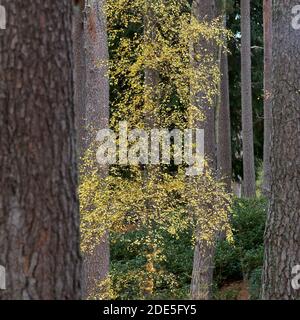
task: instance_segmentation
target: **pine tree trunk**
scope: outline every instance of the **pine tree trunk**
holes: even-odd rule
[[[190,292],[192,300],[210,300],[212,297],[213,273],[214,267],[214,263],[215,245],[203,240],[196,242],[194,254],[193,267],[191,287],[191,292]]]
[[[220,69],[221,72],[219,100],[217,114],[217,167],[219,178],[225,186],[226,192],[231,193],[232,191],[232,163],[231,130],[230,104],[229,87],[228,54],[221,47],[219,51]],[[227,15],[226,10],[228,1],[224,0],[219,5],[218,11],[223,18],[223,25],[225,29],[227,26]],[[226,232],[220,232],[219,239],[223,241],[226,237]],[[227,39],[225,39],[225,44],[227,48]],[[228,212],[228,216],[230,216],[230,212]]]
[[[215,247],[213,243],[203,240],[199,240],[196,244],[194,254],[193,270],[190,293],[193,300],[207,300],[211,298],[212,294],[213,266],[213,260]],[[215,123],[215,108],[207,104],[201,97],[201,92],[197,98],[198,106],[202,111],[205,117],[203,125],[205,137],[205,156],[207,157],[210,169],[215,170],[216,168],[216,146]],[[215,1],[207,0],[206,1],[195,0],[192,8],[194,16],[201,21],[205,20],[210,21],[215,17],[216,8]],[[206,43],[206,48],[204,48],[205,44],[205,41],[200,41],[202,42],[197,50],[206,49],[216,55],[217,55],[217,48]],[[201,235],[201,228],[199,227],[196,232]]]
[[[263,283],[263,299],[285,299],[300,300],[300,290],[293,289],[291,280],[295,277],[292,273],[294,267],[300,264],[300,183],[300,168],[299,164],[300,154],[300,132],[299,117],[300,111],[299,94],[300,62],[299,58],[300,50],[299,31],[294,30],[291,23],[292,19],[291,8],[299,3],[295,0],[291,1],[274,0],[273,5],[273,20],[272,32],[273,36],[272,77],[272,94],[273,98],[272,109],[272,123],[271,156],[271,192],[265,239],[265,257]]]
[[[86,107],[85,114],[87,131],[87,147],[95,140],[97,131],[105,128],[109,128],[109,89],[108,66],[108,61],[109,55],[108,50],[107,27],[106,16],[104,10],[105,0],[91,0],[85,8],[85,38],[86,60]],[[84,298],[92,297],[100,293],[98,290],[99,286],[107,277],[109,272],[110,256],[109,237],[107,232],[91,254],[85,254],[84,259]],[[108,167],[100,167],[99,172],[100,176],[105,177],[108,172]]]
[[[78,5],[74,7],[73,30],[74,63],[74,76],[75,92],[74,96],[75,110],[75,114],[77,137],[77,153],[79,161],[83,155],[86,148],[86,143],[85,138],[87,133],[86,132],[85,114],[86,108],[85,109],[86,89],[86,71],[85,58],[85,54],[84,27],[84,12],[82,6]]]
[[[264,195],[269,196],[270,190],[270,170],[271,172],[270,157],[271,133],[272,127],[271,111],[272,103],[271,91],[272,89],[271,82],[272,60],[272,0],[264,0],[263,13],[264,11],[264,147],[263,170],[264,174],[263,183],[263,191]]]
[[[7,30],[0,30],[0,224],[0,264],[6,268],[7,290],[0,291],[0,299],[79,299],[81,295],[81,260],[79,248],[79,214],[76,190],[77,186],[72,69],[72,2],[65,0],[42,1],[1,0],[8,13]]]
[[[243,150],[243,193],[245,197],[255,197],[256,193],[255,178],[254,151],[253,132],[252,96],[251,69],[251,30],[250,7],[250,0],[241,0],[241,32],[242,36],[241,45],[241,57],[242,99],[242,128]]]
[[[91,0],[85,8],[85,38],[86,60],[86,120],[88,131],[88,145],[93,142],[99,129],[109,127],[109,89],[108,66],[108,60],[109,56],[108,49],[107,28],[107,24],[105,12],[104,13],[105,0]]]
[[[221,52],[220,66],[221,70],[220,95],[220,100],[218,112],[218,116],[217,141],[217,158],[219,175],[225,184],[227,192],[231,192],[232,165],[231,142],[231,128],[230,111],[229,88],[228,60],[228,56],[226,52]],[[224,18],[224,27],[226,27],[226,12]]]

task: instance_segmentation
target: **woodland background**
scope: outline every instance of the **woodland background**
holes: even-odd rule
[[[0,263],[7,270],[7,289],[0,292],[0,299],[247,299],[299,299],[300,291],[293,287],[294,267],[300,264],[299,165],[299,74],[300,32],[291,26],[297,1],[245,0],[88,0],[84,1],[0,0],[7,13],[7,26],[0,33]],[[178,128],[205,128],[205,169],[202,175],[187,178],[184,173],[185,165],[175,163],[173,149],[171,163],[158,165],[99,165],[96,160],[98,130],[109,128],[117,132],[120,121],[128,121],[129,129]]]

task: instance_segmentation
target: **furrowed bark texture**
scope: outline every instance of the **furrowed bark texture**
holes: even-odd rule
[[[192,279],[190,291],[191,299],[196,300],[210,299],[212,295],[213,260],[215,244],[202,240],[197,242],[195,247],[194,256]],[[199,101],[199,107],[202,111],[205,117],[205,120],[203,124],[205,135],[205,155],[208,159],[209,165],[212,170],[216,170],[216,156],[215,113],[214,107],[209,105],[203,101],[206,99],[201,99],[201,94],[200,92],[197,101]],[[196,0],[193,3],[193,13],[200,22],[206,19],[210,22],[215,16],[216,8],[215,1],[208,0],[204,1]],[[206,49],[217,55],[217,48],[204,41],[200,41],[200,46],[196,50],[202,50]],[[197,232],[201,234],[201,226],[199,226]]]
[[[85,23],[84,27],[85,31],[86,69],[86,108],[85,113],[87,133],[87,144],[88,146],[95,140],[98,129],[109,128],[109,90],[108,67],[108,57],[109,59],[107,36],[107,25],[106,16],[104,10],[105,0],[92,0],[85,7]],[[102,281],[105,280],[109,272],[110,254],[109,239],[108,232],[103,237],[101,242],[97,244],[93,252],[84,256],[84,298],[91,297],[99,293],[98,288]],[[108,167],[100,167],[99,174],[104,178],[108,172]]]
[[[242,128],[243,150],[243,192],[244,196],[250,198],[255,196],[256,192],[255,177],[254,154],[253,129],[252,95],[251,70],[251,30],[250,7],[250,0],[241,0],[241,32],[242,36],[241,43],[241,76],[242,80],[241,84],[242,96]]]
[[[77,186],[72,69],[72,2],[65,0],[42,1],[38,0],[2,0],[1,4],[6,8],[8,20],[6,30],[0,30],[0,255],[0,262],[6,269],[7,290],[0,291],[0,299],[79,299],[81,295],[81,260],[79,248],[79,212],[76,191]]]
[[[273,50],[272,87],[273,91],[272,116],[271,163],[271,192],[265,239],[265,259],[263,277],[263,299],[269,299],[300,300],[300,290],[292,287],[292,279],[297,275],[292,273],[294,267],[300,264],[300,159],[300,122],[299,118],[300,112],[299,92],[300,80],[300,51],[299,30],[293,30],[291,9],[298,4],[298,0],[287,1],[275,0],[273,4],[273,25],[272,29],[273,37]]]
[[[264,0],[263,13],[264,11],[264,147],[263,170],[264,175],[263,182],[263,193],[267,196],[269,196],[270,190],[271,169],[270,160],[271,141],[272,121],[272,110],[271,112],[272,104],[272,98],[271,94],[272,88],[271,82],[272,60],[272,0]]]
[[[73,19],[73,48],[74,54],[74,77],[75,91],[74,95],[75,111],[76,126],[77,138],[77,153],[79,161],[83,155],[86,148],[86,142],[85,140],[87,132],[86,133],[85,115],[86,107],[85,109],[86,89],[86,67],[85,54],[84,27],[84,12],[80,4],[76,5],[78,6],[74,6]]]

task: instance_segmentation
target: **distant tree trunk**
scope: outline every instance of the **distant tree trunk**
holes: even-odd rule
[[[220,97],[221,99],[219,108],[218,123],[218,152],[217,156],[218,160],[218,168],[220,176],[224,183],[227,191],[231,192],[232,165],[231,142],[231,128],[230,113],[229,90],[228,67],[228,58],[227,53],[221,52],[221,78]]]
[[[85,58],[85,54],[84,27],[84,15],[83,6],[78,3],[78,5],[74,6],[73,32],[74,56],[74,73],[75,93],[74,97],[75,107],[75,114],[77,137],[77,151],[79,160],[83,155],[86,145],[85,141],[86,133],[85,114],[86,110],[85,105],[86,93],[86,71]]]
[[[159,71],[154,68],[146,66],[144,72],[145,72],[144,85],[144,108],[143,120],[146,130],[150,130],[154,128],[158,120],[155,116],[160,106],[159,101],[160,96],[159,91],[159,84],[160,78]],[[156,24],[155,22],[156,16],[153,10],[153,2],[150,0],[145,1],[144,24],[144,38],[145,44],[154,46],[156,42]],[[143,184],[146,189],[152,177],[160,175],[160,169],[155,170],[152,166],[146,165],[141,167],[143,175]],[[144,285],[143,292],[145,299],[153,294],[154,283],[153,272],[149,272]],[[153,262],[149,259],[150,253],[156,252],[156,245],[152,242],[148,247],[146,267],[144,268],[149,269],[154,269]],[[150,213],[153,209],[153,203],[148,200],[145,203],[146,210]]]
[[[72,2],[65,0],[41,1],[1,0],[8,13],[7,30],[0,30],[0,220],[0,264],[6,268],[7,290],[0,291],[0,299],[81,299],[81,260],[79,246],[79,211],[76,191],[77,179],[72,72]]]
[[[231,138],[231,128],[230,111],[229,88],[228,60],[228,54],[222,51],[220,54],[221,55],[220,64],[221,73],[220,90],[220,101],[218,110],[217,145],[217,158],[219,175],[225,184],[227,192],[231,192],[232,169]],[[223,12],[224,18],[224,27],[226,27],[226,12]]]
[[[254,149],[253,134],[253,124],[252,101],[251,64],[251,30],[250,7],[250,0],[241,0],[241,32],[242,36],[241,41],[241,74],[242,82],[241,86],[242,94],[242,128],[243,150],[243,193],[245,197],[255,197],[256,193],[255,178]]]
[[[273,2],[273,21],[272,32],[273,36],[272,77],[272,118],[271,161],[271,190],[270,201],[265,238],[265,257],[263,277],[263,299],[278,299],[300,300],[300,291],[296,286],[292,287],[292,279],[300,272],[294,267],[300,264],[300,215],[299,211],[300,205],[300,168],[299,164],[300,154],[300,135],[299,116],[300,112],[299,93],[300,68],[299,61],[300,49],[299,32],[293,28],[291,23],[292,19],[291,8],[299,2],[295,0],[284,1],[277,0]],[[296,278],[295,284],[300,285]]]
[[[85,30],[86,66],[86,108],[85,113],[87,132],[87,147],[94,141],[98,130],[109,127],[109,90],[108,67],[108,61],[109,55],[108,51],[107,28],[106,16],[104,10],[105,0],[91,0],[85,8],[85,22],[84,26]],[[100,284],[107,278],[109,271],[110,258],[109,237],[107,232],[103,237],[101,242],[97,244],[92,254],[85,254],[84,261],[84,297],[87,298],[96,295]],[[100,176],[105,177],[108,172],[108,167],[100,167],[99,172]]]
[[[93,141],[98,130],[102,128],[109,128],[109,89],[108,66],[109,53],[108,52],[107,25],[106,16],[104,10],[106,0],[91,0],[85,8],[85,37],[86,59],[86,118],[89,134],[88,145]]]
[[[210,299],[212,295],[213,262],[215,245],[203,240],[199,240],[196,244],[194,254],[193,269],[191,287],[191,299],[195,300]],[[216,168],[216,146],[215,123],[215,111],[214,107],[207,104],[201,96],[201,92],[196,100],[205,117],[203,125],[205,136],[205,155],[208,160],[210,169],[215,170]],[[200,22],[205,20],[210,21],[215,17],[216,11],[215,1],[209,0],[202,1],[198,0],[194,0],[192,9],[195,16]],[[217,48],[202,40],[200,46],[196,50],[206,49],[217,56]],[[201,228],[198,228],[197,233],[201,235]]]
[[[272,61],[272,0],[264,0],[263,13],[264,11],[264,147],[263,170],[264,174],[263,183],[263,193],[267,196],[269,196],[270,190],[270,173],[271,169],[270,160],[271,133],[272,127],[271,113],[272,101],[271,91],[272,91],[271,81]]]
[[[145,69],[145,104],[152,107],[148,110],[147,110],[145,114],[145,121],[147,129],[152,129],[154,126],[156,120],[154,116],[154,110],[159,108],[159,95],[158,91],[159,77],[159,72],[153,68],[147,67]],[[151,5],[151,1],[147,0],[146,3],[144,22],[144,35],[146,43],[154,45],[156,40],[155,19],[156,18]]]
[[[232,163],[231,130],[230,105],[229,84],[228,55],[221,46],[219,50],[220,70],[221,74],[219,99],[217,111],[217,167],[219,178],[225,186],[226,192],[231,193],[232,191]],[[227,0],[222,0],[218,7],[218,15],[223,16],[223,27],[227,28],[227,15],[226,11],[227,7]],[[219,236],[219,240],[223,240],[226,239],[226,232],[222,231]],[[225,44],[227,50],[227,40],[225,37]],[[228,216],[231,214],[228,211]]]

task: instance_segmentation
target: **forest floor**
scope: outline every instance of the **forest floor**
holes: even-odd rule
[[[248,283],[245,281],[236,281],[224,285],[220,290],[220,297],[227,300],[249,300],[249,296]]]

